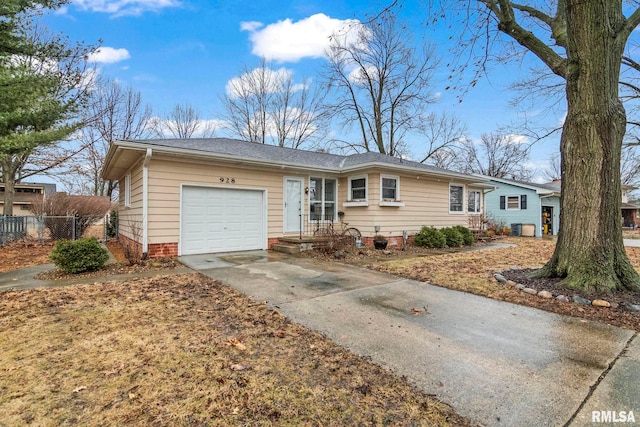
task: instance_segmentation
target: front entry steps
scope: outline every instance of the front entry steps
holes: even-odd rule
[[[304,236],[302,237],[282,237],[278,238],[278,243],[271,244],[271,249],[275,251],[280,252],[292,254],[296,254],[305,251],[314,249],[314,243],[316,244],[322,241],[324,239],[320,238],[311,236]]]

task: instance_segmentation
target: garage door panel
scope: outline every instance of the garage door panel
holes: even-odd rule
[[[182,207],[181,254],[190,254],[235,251],[257,249],[263,249],[266,232],[266,225],[264,209],[264,192],[259,190],[247,190],[183,186]]]

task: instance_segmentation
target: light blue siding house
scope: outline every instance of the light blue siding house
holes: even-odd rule
[[[520,231],[522,235],[534,235],[540,238],[543,234],[550,235],[557,235],[559,228],[560,200],[560,181],[543,184],[537,184],[490,177],[484,177],[490,179],[490,184],[494,185],[495,189],[485,194],[485,211],[489,218],[503,223],[514,231]]]

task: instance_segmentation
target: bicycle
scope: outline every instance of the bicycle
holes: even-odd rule
[[[328,237],[326,238],[337,236],[350,239],[352,244],[356,242],[354,241],[360,240],[362,236],[360,232],[357,228],[353,227],[348,227],[348,223],[344,222],[340,218],[340,224],[341,228],[338,233],[334,228],[334,222],[327,222],[326,224],[322,224],[319,220],[316,223],[316,228],[314,231],[314,236],[321,237]]]

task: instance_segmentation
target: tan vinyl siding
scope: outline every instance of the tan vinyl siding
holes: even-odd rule
[[[283,236],[283,189],[285,176],[298,177],[304,177],[304,186],[308,185],[307,176],[288,171],[258,170],[254,168],[243,168],[235,166],[221,166],[202,163],[195,163],[156,158],[152,158],[149,167],[149,237],[150,243],[177,242],[179,238],[180,220],[180,191],[181,185],[200,185],[224,188],[266,190],[267,214],[267,233],[269,238]],[[226,178],[234,179],[236,183],[226,183]],[[221,178],[225,179],[224,183],[219,182]]]
[[[134,165],[130,171],[131,175],[131,203],[129,207],[126,207],[124,202],[125,198],[125,177],[122,177],[119,181],[119,233],[127,237],[136,241],[140,241],[142,234],[142,208],[143,186],[143,179],[142,162],[137,163],[139,164]]]
[[[404,230],[412,234],[418,231],[423,226],[446,227],[456,225],[468,226],[468,215],[466,211],[466,201],[468,186],[465,185],[465,210],[463,214],[449,214],[449,181],[435,179],[424,176],[408,175],[389,173],[383,173],[384,176],[399,176],[399,192],[400,200],[405,206],[380,206],[381,173],[368,173],[368,207],[347,207],[342,204],[347,198],[348,182],[346,177],[340,180],[341,186],[341,199],[339,209],[345,212],[344,221],[359,229],[364,237],[372,237],[375,233],[375,226],[380,225],[380,234],[388,236],[400,236]],[[363,174],[353,174],[358,176]]]

